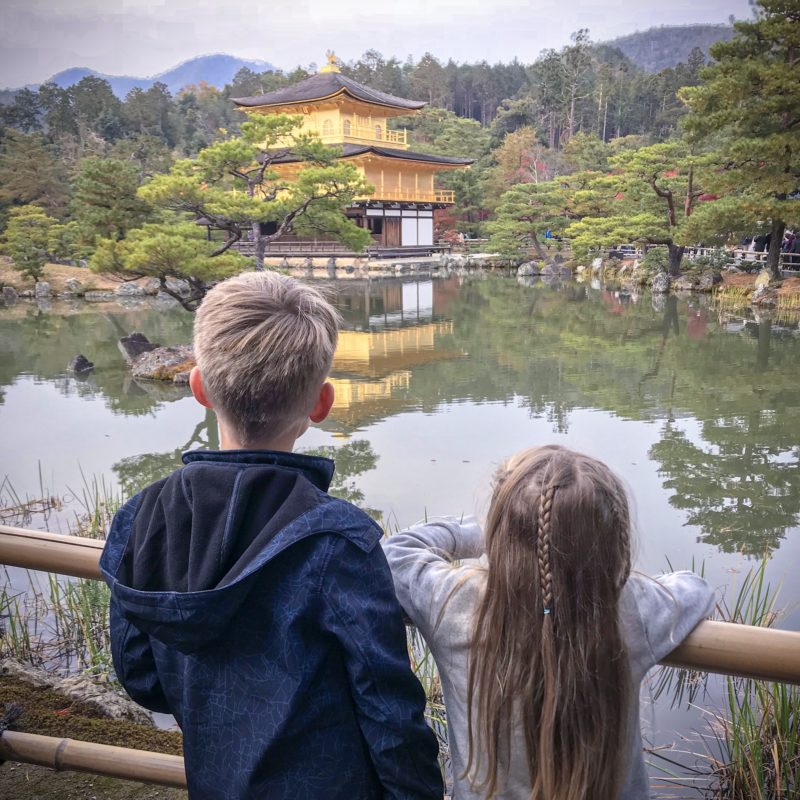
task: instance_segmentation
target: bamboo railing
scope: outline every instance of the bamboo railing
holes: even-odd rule
[[[9,731],[5,731],[0,738],[0,759],[43,766],[59,771],[70,770],[179,788],[187,788],[183,757],[179,756],[61,738]]]
[[[716,621],[703,621],[663,660],[662,664],[705,672],[711,672],[800,685],[800,632],[789,631]],[[174,786],[185,786],[183,759],[173,756],[23,733],[5,732],[0,739],[0,758],[42,765],[58,769],[71,769]],[[0,564],[84,578],[101,579],[99,559],[103,546],[103,541],[0,525]]]

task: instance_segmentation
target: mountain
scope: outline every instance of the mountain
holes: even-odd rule
[[[116,96],[122,99],[134,88],[149,89],[155,82],[161,82],[167,85],[171,93],[176,94],[185,86],[203,81],[220,89],[231,81],[240,68],[245,67],[255,72],[274,71],[275,67],[266,61],[241,59],[227,54],[213,54],[193,58],[159,74],[150,77],[116,76],[101,73],[85,67],[70,68],[53,75],[49,80],[64,88],[71,86],[88,76],[93,76],[107,80]]]
[[[244,67],[258,73],[278,70],[273,65],[265,61],[257,60],[246,60],[225,54],[214,54],[197,57],[182,63],[172,69],[154,76],[153,80],[165,83],[173,94],[188,84],[196,84],[203,81],[220,89],[232,81],[237,72]]]
[[[694,47],[699,47],[708,58],[709,46],[718,41],[732,39],[735,33],[731,25],[724,24],[698,24],[678,26],[660,26],[614,39],[602,44],[617,48],[636,65],[649,72],[657,72],[685,61]]]

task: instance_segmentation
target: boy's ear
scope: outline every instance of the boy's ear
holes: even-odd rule
[[[202,380],[201,374],[198,367],[194,366],[190,372],[189,379],[189,385],[193,395],[200,404],[208,408],[214,408],[206,395]]]
[[[309,415],[309,419],[315,423],[322,422],[329,414],[334,401],[334,388],[332,384],[326,381],[322,386],[316,403]]]

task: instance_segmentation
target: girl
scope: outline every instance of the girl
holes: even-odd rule
[[[712,590],[700,577],[686,571],[651,579],[632,574],[628,499],[620,481],[602,462],[555,445],[526,450],[512,457],[499,471],[484,535],[473,518],[457,521],[454,517],[422,524],[389,537],[384,546],[401,604],[430,646],[441,676],[455,784],[453,798],[519,798],[523,800],[636,800],[649,797],[638,719],[638,690],[645,673],[677,646],[713,608]]]

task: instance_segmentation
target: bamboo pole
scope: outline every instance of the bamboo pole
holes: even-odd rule
[[[800,632],[782,630],[715,621],[702,621],[690,635],[663,660],[664,664],[706,672],[714,672],[758,679],[800,684]],[[29,530],[0,525],[0,564],[50,571],[72,576],[98,579],[102,578],[98,563],[103,543],[97,540]]]
[[[82,741],[19,732],[5,731],[0,738],[0,759],[43,766],[59,771],[71,770],[185,789],[187,785],[183,757]]]
[[[58,573],[75,577],[100,579],[101,575],[98,564],[104,543],[98,540],[0,525],[0,563],[24,568]]]

